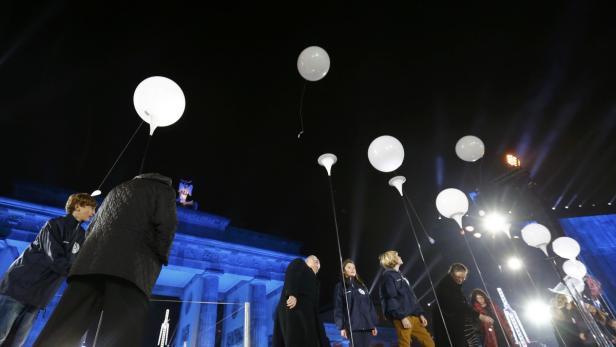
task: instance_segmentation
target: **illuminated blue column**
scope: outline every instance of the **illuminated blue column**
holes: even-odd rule
[[[2,276],[15,259],[19,256],[19,254],[16,248],[10,245],[4,240],[0,240],[0,279]]]
[[[266,317],[267,311],[266,285],[264,281],[253,281],[250,286],[250,293],[249,300],[251,305],[250,309],[251,313],[251,346],[260,347],[268,347],[268,337]]]
[[[203,292],[202,293],[201,301],[208,302],[212,302],[211,304],[201,304],[199,319],[199,325],[197,345],[199,347],[214,347],[215,343],[217,311],[218,305],[213,303],[218,302],[219,296],[219,279],[220,273],[211,272],[204,275],[199,279],[202,283]]]

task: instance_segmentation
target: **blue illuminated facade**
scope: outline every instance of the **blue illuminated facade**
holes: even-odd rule
[[[581,247],[580,259],[587,266],[589,273],[600,281],[605,292],[605,298],[613,309],[616,308],[614,300],[616,294],[616,214],[606,215],[591,216],[568,218],[564,218],[559,221],[567,235],[577,240]]]

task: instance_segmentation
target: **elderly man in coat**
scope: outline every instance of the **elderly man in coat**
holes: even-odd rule
[[[147,314],[149,296],[163,265],[167,265],[169,254],[177,223],[175,196],[170,179],[159,174],[152,173],[140,175],[114,188],[107,196],[90,226],[82,249],[70,272],[68,280],[69,284],[56,309],[33,346],[76,346],[91,323],[97,324],[97,346],[132,347],[141,345],[143,325]]]
[[[318,313],[319,301],[319,282],[316,276],[320,268],[320,260],[312,254],[305,259],[295,259],[289,264],[285,273],[285,281],[276,313],[272,346],[277,347],[325,347],[330,345]]]

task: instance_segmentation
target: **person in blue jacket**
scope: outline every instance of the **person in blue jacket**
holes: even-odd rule
[[[82,222],[89,220],[95,214],[96,200],[86,193],[79,193],[69,196],[65,209],[67,214],[62,217],[54,218],[45,223],[34,240],[29,246],[11,265],[0,282],[0,346],[21,346],[25,341],[40,310],[46,307],[66,278],[85,238],[85,230],[80,226]]]
[[[334,293],[334,317],[335,323],[340,332],[341,336],[346,339],[350,339],[349,331],[352,331],[354,347],[366,347],[370,346],[371,336],[377,336],[377,331],[376,324],[378,320],[377,314],[368,289],[360,277],[357,273],[355,265],[352,260],[348,259],[342,263],[344,278],[344,283],[346,286],[346,297],[348,301],[348,314],[344,295],[345,289],[342,281],[337,284]],[[349,315],[351,325],[349,330]]]
[[[386,318],[392,320],[397,335],[399,347],[410,347],[413,337],[424,347],[434,347],[435,345],[431,335],[426,328],[428,323],[424,315],[424,311],[412,289],[409,281],[401,273],[399,269],[403,262],[401,258],[396,251],[391,250],[384,253],[379,256],[380,263],[384,270],[381,280],[380,293],[382,309]]]

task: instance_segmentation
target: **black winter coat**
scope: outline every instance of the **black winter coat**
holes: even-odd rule
[[[468,303],[465,295],[462,290],[462,285],[457,284],[448,273],[436,286],[436,292],[446,323],[447,330],[446,332],[441,315],[436,302],[433,306],[433,321],[435,340],[436,346],[443,347],[451,346],[447,337],[448,331],[453,343],[453,347],[466,347],[468,344],[465,334],[465,325],[469,322],[478,322],[479,314]]]
[[[65,216],[52,219],[45,224],[34,240],[28,247],[11,265],[0,283],[0,294],[7,295],[24,304],[40,308],[45,307],[57,291],[68,274],[71,266],[79,251],[85,237],[85,231],[71,214]]]
[[[285,280],[279,303],[277,307],[272,344],[273,347],[329,347],[330,343],[327,338],[323,324],[319,317],[319,282],[316,275],[303,259],[295,259],[288,265],[285,275]],[[286,302],[290,295],[297,298],[297,305],[292,309],[287,308]]]
[[[371,330],[376,327],[378,321],[378,317],[368,289],[353,278],[346,280],[346,294],[349,306],[349,312],[351,319],[351,326],[353,331],[364,330]],[[334,319],[338,330],[347,329],[349,328],[346,303],[344,297],[344,288],[342,282],[338,282],[334,292]]]
[[[418,316],[423,314],[424,312],[409,282],[400,272],[393,269],[388,269],[383,272],[381,281],[380,292],[381,303],[383,312],[386,318],[391,319],[400,320],[408,316]]]
[[[167,265],[170,251],[177,223],[175,192],[171,186],[171,179],[158,174],[142,174],[131,180],[123,183],[111,190],[103,202],[91,224],[81,252],[71,270],[69,278],[76,275],[89,275],[94,274],[115,276],[133,283],[149,297],[163,265]]]

